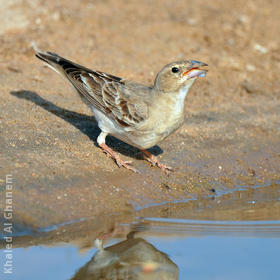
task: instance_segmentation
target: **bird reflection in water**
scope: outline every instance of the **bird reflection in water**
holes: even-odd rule
[[[103,244],[102,240],[98,239],[95,240],[95,245],[98,250],[91,260],[80,269],[71,280],[92,280],[96,279],[100,280],[105,279],[128,280],[140,279],[151,280],[156,279],[167,280],[178,279],[178,268],[176,264],[170,260],[166,254],[158,250],[152,245],[142,238],[135,238],[135,232],[130,232],[127,236],[126,240],[103,249]]]

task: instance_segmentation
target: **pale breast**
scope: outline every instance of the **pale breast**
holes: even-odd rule
[[[159,142],[164,139],[181,126],[184,120],[184,98],[186,94],[182,94],[175,98],[173,96],[164,98],[159,98],[149,109],[149,118],[132,129],[128,130],[119,126],[118,124],[101,112],[93,107],[92,110],[95,116],[99,126],[102,131],[112,135],[117,138],[127,143],[142,149],[146,149],[155,145]]]

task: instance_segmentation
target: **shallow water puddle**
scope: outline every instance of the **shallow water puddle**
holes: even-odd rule
[[[81,252],[78,247],[72,243],[63,244],[55,243],[48,246],[33,246],[26,248],[14,248],[12,252],[13,256],[13,274],[2,274],[0,279],[18,279],[22,280],[39,279],[168,279],[279,279],[280,225],[280,221],[243,221],[239,222],[223,221],[208,221],[173,219],[157,218],[137,218],[132,224],[121,224],[118,228],[119,236],[128,233],[127,237],[110,239],[106,240],[103,250],[101,240],[92,241],[92,247],[88,248],[86,252]],[[3,268],[3,261],[6,253],[1,249],[1,268]],[[93,246],[94,242],[99,249]]]

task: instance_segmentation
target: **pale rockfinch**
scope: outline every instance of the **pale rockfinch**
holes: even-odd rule
[[[36,56],[61,75],[67,78],[93,112],[101,132],[97,139],[98,145],[109,155],[114,159],[119,167],[122,166],[135,172],[138,171],[130,165],[131,161],[123,161],[118,154],[105,144],[105,139],[108,134],[112,135],[119,139],[140,149],[145,155],[147,160],[160,168],[167,173],[171,168],[160,163],[156,157],[146,150],[165,138],[181,126],[184,120],[184,101],[191,86],[197,78],[205,76],[207,70],[203,68],[208,64],[194,60],[188,60],[176,62],[168,64],[157,74],[153,86],[149,87],[132,81],[127,80],[99,71],[89,69],[61,57],[54,53],[36,50]]]

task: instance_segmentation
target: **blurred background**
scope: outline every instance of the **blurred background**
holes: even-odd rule
[[[41,49],[54,51],[88,66],[117,74],[121,76],[147,83],[152,83],[155,75],[164,65],[171,61],[189,58],[198,59],[208,62],[212,70],[209,73],[208,85],[196,94],[207,95],[207,103],[218,102],[222,99],[239,98],[242,91],[251,93],[256,90],[268,94],[274,94],[279,93],[277,77],[279,69],[279,4],[277,0],[236,1],[230,0],[224,1],[220,0],[210,1],[199,0],[191,1],[184,0],[172,1],[159,0],[127,1],[117,0],[68,1],[12,0],[10,1],[1,1],[2,8],[0,12],[1,22],[0,32],[1,38],[0,52],[2,63],[13,60],[20,59],[32,64],[38,65],[37,61],[33,59],[33,53],[30,47],[31,42],[35,41]],[[249,82],[244,85],[244,79]]]

